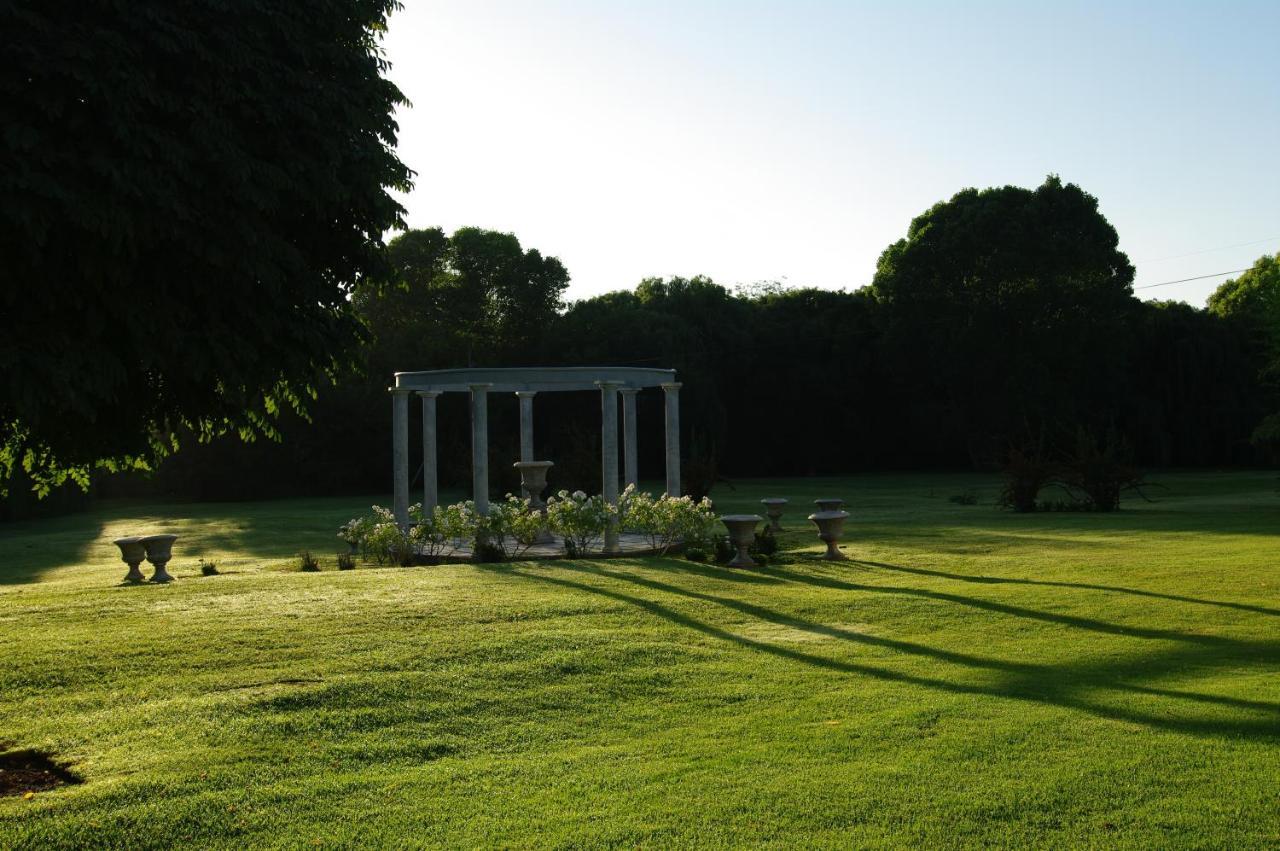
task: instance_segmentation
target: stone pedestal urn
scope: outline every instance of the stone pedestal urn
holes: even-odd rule
[[[838,498],[825,498],[823,499],[816,499],[812,502],[817,506],[816,513],[822,513],[839,512],[843,510],[845,506],[845,500]]]
[[[127,583],[136,582],[142,582],[145,578],[140,569],[140,563],[146,558],[146,550],[140,537],[123,537],[112,542],[120,548],[122,560],[130,567],[123,581]]]
[[[546,528],[546,504],[541,495],[547,486],[547,477],[549,469],[554,466],[554,462],[546,461],[515,462],[513,466],[520,472],[522,490],[529,499],[531,506],[537,509],[543,516],[543,527],[538,538],[539,543],[551,542],[554,538]]]
[[[755,526],[764,519],[758,515],[725,515],[720,518],[723,524],[727,527],[730,540],[737,550],[735,557],[727,564],[732,567],[753,567],[757,565],[750,557],[748,549],[754,541]]]
[[[164,583],[173,581],[174,577],[167,572],[166,567],[172,556],[172,547],[178,536],[174,534],[160,534],[140,538],[140,542],[145,548],[147,561],[153,565],[155,569],[150,581],[156,583]]]
[[[781,531],[780,519],[788,502],[786,498],[767,498],[759,500],[766,508],[766,514],[769,519],[769,529],[774,532]]]
[[[822,557],[826,560],[848,560],[846,556],[838,549],[837,544],[843,533],[843,525],[849,514],[843,511],[818,511],[808,517],[818,527],[818,537],[827,544],[827,551]]]

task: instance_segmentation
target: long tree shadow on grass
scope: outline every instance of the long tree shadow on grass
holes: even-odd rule
[[[834,658],[741,635],[690,616],[662,602],[585,582],[553,576],[538,568],[487,568],[515,577],[600,596],[636,607],[680,626],[766,654],[826,670],[953,693],[1032,702],[1083,711],[1096,716],[1179,733],[1267,740],[1280,739],[1280,703],[1148,686],[1132,681],[1205,670],[1275,667],[1280,655],[1280,641],[1249,641],[1157,631],[1150,636],[1176,642],[1174,647],[1118,659],[1090,660],[1065,665],[1000,660],[856,632],[806,620],[738,600],[695,591],[606,568],[559,562],[556,567],[639,587],[673,597],[715,604],[767,622],[859,645],[889,649],[907,656],[989,673],[994,681],[974,682],[915,674],[880,666]],[[1086,621],[1108,633],[1136,637],[1131,630],[1115,625]],[[1159,700],[1156,711],[1144,711],[1132,705],[1134,699]],[[1100,692],[1111,692],[1121,700],[1107,703],[1096,696]],[[953,594],[938,601],[958,602]],[[1081,618],[1067,624],[1079,628]],[[1051,620],[1059,616],[1041,613]]]
[[[1109,585],[1048,580],[1038,580],[1022,578],[971,575],[857,559],[855,563],[897,572],[947,579],[977,584],[998,585],[1006,584],[1088,590],[1146,597],[1171,601],[1226,608],[1273,616],[1280,616],[1280,610],[1257,605],[1227,601],[1222,601]]]

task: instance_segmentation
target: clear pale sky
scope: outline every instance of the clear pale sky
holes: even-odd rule
[[[403,199],[412,227],[473,225],[515,233],[525,245],[562,259],[572,275],[571,298],[631,287],[645,276],[706,274],[727,285],[777,279],[789,285],[856,288],[870,282],[879,253],[927,207],[967,186],[1038,185],[1050,171],[1094,194],[1138,271],[1136,286],[1248,267],[1259,254],[1280,251],[1280,2],[1045,3],[877,2],[763,2],[564,0],[409,0],[392,18],[385,44],[394,79],[414,105],[399,113],[401,158],[418,173],[415,190]],[[1139,291],[1139,295],[1202,303],[1222,277]]]

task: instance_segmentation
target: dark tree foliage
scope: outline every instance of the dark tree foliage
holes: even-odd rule
[[[411,174],[395,155],[394,107],[405,100],[391,81],[377,41],[395,0],[317,0],[304,4],[270,0],[94,0],[76,3],[21,1],[0,6],[0,249],[6,280],[0,298],[7,331],[0,339],[0,360],[5,366],[0,402],[0,469],[20,461],[39,482],[83,477],[90,464],[154,458],[168,450],[181,432],[206,437],[232,429],[247,436],[271,432],[271,415],[283,406],[298,406],[312,387],[353,358],[365,337],[348,298],[357,282],[381,269],[382,233],[400,222],[401,209],[387,189],[407,190]]]
[[[1202,466],[1216,464],[1243,464],[1260,460],[1254,447],[1248,446],[1248,437],[1275,397],[1262,383],[1258,368],[1264,354],[1239,318],[1222,316],[1178,302],[1139,302],[1131,332],[1131,354],[1122,371],[1127,376],[1127,390],[1118,402],[1121,412],[1118,422],[1139,460],[1146,464]]]
[[[1280,254],[1272,256],[1265,255],[1257,260],[1253,266],[1238,278],[1225,281],[1210,298],[1208,305],[1209,311],[1236,323],[1238,329],[1244,332],[1262,354],[1262,365],[1258,377],[1271,390],[1280,389]],[[1254,429],[1252,439],[1258,444],[1280,449],[1280,411],[1272,410]]]
[[[522,248],[513,236],[467,229],[448,237],[440,230],[408,231],[389,246],[394,274],[358,287],[354,304],[371,331],[361,359],[366,372],[345,379],[315,402],[313,424],[285,416],[283,444],[223,441],[169,458],[147,487],[169,494],[226,498],[292,494],[387,492],[390,475],[390,403],[386,390],[394,370],[462,367],[478,334],[488,335],[469,355],[480,366],[608,364],[675,368],[682,382],[681,415],[686,466],[704,472],[695,478],[838,474],[871,470],[1006,467],[1019,478],[1007,502],[1024,510],[1052,507],[1111,507],[1142,466],[1253,464],[1266,458],[1248,439],[1257,421],[1280,402],[1262,378],[1266,340],[1245,319],[1174,303],[1140,302],[1128,295],[1128,274],[1088,196],[1051,181],[1045,192],[1073,212],[1060,215],[1101,246],[1095,253],[1060,249],[1075,272],[1068,276],[1019,260],[1032,271],[1007,288],[978,272],[1013,264],[1002,230],[989,221],[981,230],[998,245],[972,249],[992,258],[961,287],[932,294],[931,305],[957,329],[936,328],[915,342],[901,336],[908,322],[928,322],[872,288],[851,292],[757,286],[733,292],[704,277],[647,279],[634,288],[560,306],[567,276],[558,262]],[[598,393],[539,394],[535,407],[535,446],[540,457],[555,462],[550,485],[599,491],[600,398]],[[464,394],[447,394],[439,400],[441,482],[464,491],[470,485],[468,410]],[[497,488],[516,489],[511,463],[517,457],[518,409],[514,396],[490,395],[490,468]],[[641,478],[657,479],[663,470],[663,394],[652,390],[637,397]],[[1055,244],[1024,221],[1049,201],[1029,201],[1020,189],[1002,200],[1028,238]],[[926,366],[976,394],[972,400],[944,384]],[[925,291],[948,280],[939,258]],[[891,256],[909,265],[921,257],[908,245]],[[1018,341],[980,339],[977,328]],[[971,218],[983,221],[992,210],[980,203]],[[1114,275],[1097,257],[1117,260]],[[418,468],[418,441],[412,440],[413,469]]]
[[[1081,422],[1093,416],[1115,414],[1101,406],[1117,396],[1111,380],[1124,360],[1134,269],[1117,247],[1118,235],[1098,210],[1097,199],[1053,176],[1035,190],[1013,187],[963,191],[912,221],[907,237],[890,246],[880,258],[871,289],[884,310],[887,355],[915,398],[926,400],[941,428],[950,431],[976,462],[993,462],[1012,439],[1036,434],[1046,423]]]
[[[498,332],[474,353],[478,365],[507,365],[544,348],[536,332],[545,333],[555,321],[569,277],[559,260],[522,247],[512,235],[466,228],[448,237],[440,229],[410,230],[391,240],[387,253],[390,268],[383,277],[362,281],[353,297],[355,312],[367,329],[358,368],[310,404],[310,422],[286,412],[281,419],[282,442],[260,441],[248,446],[229,439],[187,449],[164,461],[151,486],[165,494],[204,499],[228,499],[308,493],[373,492],[386,484],[386,462],[390,436],[390,397],[387,391],[394,371],[464,367],[475,327],[458,320],[457,304],[480,304],[476,322],[510,330]],[[469,481],[470,435],[465,397],[453,393],[439,400],[440,475],[446,483]],[[519,481],[511,466],[518,439],[516,399],[494,396],[489,407],[493,457],[491,467],[500,487],[515,490]],[[420,462],[418,441],[411,441],[414,469]],[[461,269],[490,269],[491,273],[464,275]]]
[[[557,317],[570,276],[561,262],[534,249],[524,250],[515,235],[476,228],[462,228],[447,238],[439,228],[404,232],[389,243],[387,254],[391,271],[388,277],[359,286],[354,297],[357,310],[375,336],[370,366],[398,369],[425,369],[424,363],[456,366],[497,364],[530,345]]]

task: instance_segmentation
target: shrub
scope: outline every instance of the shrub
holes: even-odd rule
[[[491,539],[477,538],[473,545],[472,554],[472,561],[479,563],[491,563],[507,561],[507,554],[503,547],[495,543]]]
[[[552,531],[565,539],[566,554],[575,557],[585,556],[599,543],[610,523],[617,519],[618,507],[606,504],[602,496],[598,495],[588,497],[583,491],[576,491],[571,494],[562,489],[558,494],[547,500],[547,522]]]
[[[777,553],[779,546],[778,542],[772,531],[767,528],[765,530],[755,533],[753,543],[749,550],[750,554],[754,556],[761,556],[766,557],[771,556]]]
[[[687,546],[684,550],[684,555],[687,560],[698,563],[705,563],[708,559],[708,551],[699,546]]]
[[[543,529],[544,521],[540,511],[533,507],[529,499],[507,494],[504,501],[492,504],[488,517],[483,518],[476,532],[477,545],[473,552],[478,554],[482,545],[493,547],[502,559],[519,557],[525,553],[537,540]]]
[[[1140,490],[1144,482],[1143,476],[1131,462],[1132,454],[1128,445],[1115,429],[1110,428],[1101,442],[1083,428],[1077,432],[1076,450],[1064,466],[1064,479],[1069,488],[1081,492],[1094,511],[1107,512],[1118,510],[1121,493],[1130,490]]]
[[[376,517],[364,516],[349,520],[339,528],[338,537],[347,543],[353,552],[358,550],[363,551],[366,546],[366,542],[376,523]],[[375,512],[380,510],[375,506]]]
[[[725,564],[732,560],[736,554],[736,551],[726,535],[715,535],[712,542],[713,561],[718,564]]]
[[[199,561],[199,567],[202,576],[212,576],[220,574],[214,561],[205,561],[202,557]]]
[[[474,503],[469,500],[446,506],[436,506],[430,517],[425,516],[420,505],[412,506],[410,510],[412,525],[407,535],[409,547],[415,556],[420,554],[427,563],[437,562],[446,549],[455,549],[464,542],[473,540],[479,523],[479,518],[474,509]]]
[[[351,570],[355,569],[356,565],[355,559],[351,553],[339,553],[337,556],[337,566],[338,570]]]
[[[413,564],[415,552],[414,543],[409,534],[401,529],[390,510],[380,506],[373,506],[374,513],[370,530],[365,538],[362,550],[366,558],[372,558],[379,564],[389,563],[407,566]]]
[[[1014,448],[1009,451],[1004,469],[1005,482],[998,501],[1001,507],[1010,508],[1017,512],[1031,512],[1036,510],[1036,500],[1041,490],[1055,480],[1055,468],[1044,456],[1040,449],[1024,449]]]
[[[710,499],[704,498],[695,502],[691,496],[677,497],[665,495],[655,498],[646,493],[636,491],[629,485],[620,501],[621,521],[624,527],[645,536],[651,548],[663,554],[679,544],[704,548],[712,536],[717,521]]]
[[[951,503],[961,505],[976,505],[978,502],[978,497],[975,490],[970,488],[959,494],[952,495],[947,499]]]
[[[300,555],[300,570],[304,572],[319,572],[321,569],[318,560],[308,551],[304,550]]]

